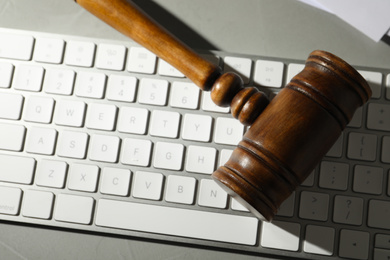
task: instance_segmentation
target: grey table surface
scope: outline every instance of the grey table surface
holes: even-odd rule
[[[384,41],[376,43],[337,17],[296,1],[278,0],[198,0],[194,1],[184,0],[135,0],[143,9],[187,44],[195,49],[220,50],[238,53],[297,59],[305,59],[313,49],[322,49],[332,52],[354,65],[384,68],[390,68],[390,45]],[[150,241],[143,241],[125,238],[120,238],[35,227],[0,223],[0,259],[218,259],[262,259],[255,256],[188,246],[167,244]],[[0,5],[0,27],[75,35],[125,40],[126,38],[85,11],[72,0],[1,0]]]

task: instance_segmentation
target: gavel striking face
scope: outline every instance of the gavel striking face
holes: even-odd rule
[[[227,192],[245,206],[260,219],[270,221],[283,201],[302,183],[336,141],[358,107],[363,105],[371,97],[371,91],[367,83],[357,71],[341,59],[332,54],[322,51],[314,51],[309,55],[304,69],[287,84],[270,103],[264,94],[254,87],[244,88],[241,78],[233,73],[222,73],[220,68],[202,58],[156,23],[131,2],[124,0],[77,0],[76,2],[95,15],[172,65],[204,91],[211,91],[211,97],[218,106],[230,106],[233,116],[250,127],[226,164],[215,171],[212,176]]]

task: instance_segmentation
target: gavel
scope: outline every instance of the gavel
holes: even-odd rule
[[[313,170],[336,141],[353,116],[357,108],[365,104],[371,96],[372,92],[366,81],[355,69],[340,58],[328,52],[315,50],[307,58],[304,69],[291,80],[270,102],[264,93],[253,87],[244,87],[243,80],[236,74],[231,72],[223,73],[221,68],[203,58],[154,21],[132,2],[124,0],[74,0],[93,14],[136,42],[148,49],[177,69],[204,91],[211,91],[211,98],[218,106],[230,106],[232,115],[242,123],[250,127],[236,147],[228,161],[213,173],[212,177],[217,183],[261,220],[271,221],[284,200],[288,198]]]

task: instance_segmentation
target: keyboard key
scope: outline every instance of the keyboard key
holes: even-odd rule
[[[149,74],[154,74],[156,65],[156,61],[157,59],[156,55],[151,52],[148,50],[142,47],[131,47],[129,51],[128,57],[128,61],[127,70],[131,72],[135,72]]]
[[[14,68],[12,64],[11,63],[1,62],[0,63],[0,88],[9,88],[11,84],[11,80],[13,75]]]
[[[374,259],[377,260],[382,260],[380,259],[386,260],[390,259],[390,250],[387,250],[375,248],[374,251]]]
[[[216,105],[212,100],[210,94],[210,92],[207,92],[203,91],[202,94],[202,109],[205,111],[223,113],[229,113],[230,109],[230,107],[221,107]]]
[[[367,161],[374,161],[376,158],[377,136],[371,134],[359,133],[352,132],[349,134],[348,145],[348,149],[347,154],[348,158]]]
[[[375,247],[380,248],[386,249],[390,249],[390,235],[382,234],[377,234],[375,237]]]
[[[228,160],[233,152],[233,150],[229,149],[222,149],[220,152],[220,154],[218,166],[223,166]]]
[[[64,47],[65,45],[64,41],[61,39],[49,38],[41,37],[37,37],[34,50],[34,59],[35,61],[48,63],[58,64],[62,63]]]
[[[183,155],[184,147],[182,144],[174,143],[161,142],[157,142],[156,145],[154,157],[153,166],[157,168],[173,170],[180,170],[182,167]]]
[[[200,90],[195,84],[186,82],[173,82],[171,90],[170,99],[170,105],[173,107],[183,108],[190,109],[196,109],[198,108],[199,100],[199,96]]]
[[[24,111],[24,120],[32,122],[41,123],[45,123],[47,124],[51,122],[54,109],[54,101],[53,99],[48,97],[34,96],[30,96],[26,103],[26,105]]]
[[[292,217],[294,213],[295,205],[295,192],[293,192],[280,206],[277,212],[278,217],[279,216]]]
[[[371,103],[368,106],[367,123],[367,127],[370,129],[388,131],[390,131],[390,105]]]
[[[165,198],[166,201],[184,204],[193,204],[194,200],[195,191],[196,185],[196,179],[192,177],[187,177],[174,175],[170,175],[167,179]]]
[[[104,194],[114,195],[121,196],[127,196],[129,193],[130,180],[131,176],[131,171],[127,169],[114,168],[110,167],[105,167],[102,171],[102,177],[100,189],[100,192]]]
[[[228,195],[215,181],[208,179],[202,179],[200,185],[199,195],[198,202],[199,205],[202,206],[217,208],[226,208]]]
[[[26,143],[26,151],[29,153],[43,154],[50,155],[54,154],[54,151],[57,138],[57,131],[54,129],[47,128],[31,127],[28,132],[27,134]]]
[[[288,66],[286,80],[285,79],[285,84],[288,84],[294,76],[301,72],[304,68],[305,66],[304,64],[290,63]]]
[[[147,104],[161,106],[165,106],[166,104],[168,92],[168,83],[166,80],[152,79],[142,78],[140,81],[139,88],[139,92],[138,99],[139,103],[143,104]]]
[[[108,100],[120,101],[125,102],[134,102],[137,83],[137,79],[134,77],[128,76],[114,75],[110,75],[108,80],[107,87],[107,92],[106,96]]]
[[[183,78],[185,77],[183,73],[182,73],[174,67],[168,63],[161,59],[159,59],[158,72],[159,75],[166,76],[174,77]]]
[[[17,188],[11,187],[0,186],[0,214],[14,215],[18,215],[19,213],[20,205],[22,196],[22,192],[21,189]]]
[[[109,104],[92,103],[88,105],[88,110],[86,118],[86,127],[88,128],[102,130],[110,131],[114,130],[116,118],[117,111],[117,107],[115,105]]]
[[[43,81],[44,69],[41,67],[34,65],[24,65],[24,64],[16,67],[12,86],[13,86],[14,89],[26,91],[30,91],[37,92],[41,91],[41,89]]]
[[[64,194],[58,194],[54,214],[54,219],[57,221],[68,222],[88,225],[91,223],[92,217],[92,212],[94,204],[93,198],[89,197],[80,196]]]
[[[388,74],[386,78],[386,99],[390,100],[390,74]]]
[[[184,140],[188,140],[204,142],[208,142],[210,141],[211,133],[212,121],[212,117],[207,115],[187,114],[185,114],[184,117],[183,129],[182,133],[182,137]]]
[[[214,141],[219,144],[237,145],[242,139],[244,132],[244,127],[238,120],[229,118],[225,118],[219,117],[216,121],[216,125],[214,137]]]
[[[298,251],[299,247],[300,239],[300,224],[296,223],[285,222],[279,221],[273,221],[272,223],[268,222],[262,222],[262,226],[260,243],[262,247],[277,249],[282,250],[294,251]]]
[[[306,234],[304,242],[303,247],[304,252],[314,254],[330,256],[333,254],[334,248],[335,231],[334,228],[311,225],[306,226]]]
[[[234,72],[241,76],[245,84],[249,83],[250,75],[251,77],[252,60],[247,58],[233,57],[228,56],[224,58],[224,71],[227,72]]]
[[[84,122],[84,116],[86,108],[86,107],[85,103],[81,101],[69,100],[59,100],[57,103],[55,111],[54,121],[57,125],[61,125],[79,127],[83,126]]]
[[[348,185],[349,169],[349,165],[345,163],[333,162],[327,161],[323,161],[320,165],[319,186],[323,188],[333,189],[338,190],[346,190]]]
[[[46,71],[43,87],[44,91],[47,93],[63,95],[71,95],[73,92],[73,87],[75,75],[75,73],[73,70],[67,69],[48,68]]]
[[[181,117],[179,113],[177,112],[154,110],[151,116],[150,135],[155,136],[171,138],[177,138],[179,129],[180,117]]]
[[[339,248],[339,256],[344,257],[350,259],[368,259],[369,253],[369,242],[370,238],[369,233],[365,232],[344,229],[340,231]]]
[[[119,148],[120,144],[120,140],[118,136],[111,136],[95,134],[91,136],[91,141],[89,151],[89,158],[92,160],[97,161],[114,163],[117,162],[118,158]]]
[[[41,160],[37,167],[35,181],[38,186],[41,186],[57,188],[63,188],[65,183],[65,180],[67,172],[67,168],[68,168],[66,163],[62,161],[46,160]]]
[[[95,165],[80,164],[76,163],[78,164],[72,164],[70,167],[69,173],[68,188],[72,190],[82,191],[89,192],[94,192],[96,191],[97,183],[99,175],[99,169],[100,168]]]
[[[99,99],[103,98],[104,93],[105,89],[105,84],[106,78],[105,74],[101,73],[91,72],[86,72],[82,71],[77,74],[75,85],[75,92],[76,96],[92,98]]]
[[[18,94],[4,93],[0,93],[0,118],[7,119],[17,120],[20,118],[23,104],[24,100],[23,96]]]
[[[211,147],[206,147],[190,145],[187,151],[186,170],[189,172],[201,173],[206,174],[211,174],[214,172],[215,168],[216,154],[217,152],[215,148]]]
[[[306,219],[309,219],[321,221],[326,221],[328,218],[329,196],[328,194],[315,192],[303,191],[301,193],[301,197],[299,211],[299,217]]]
[[[0,123],[0,149],[4,150],[17,151],[21,151],[24,145],[24,144],[26,129],[23,125],[16,125]]]
[[[131,202],[109,200],[105,199],[100,199],[97,207],[96,224],[100,226],[137,231],[186,237],[240,244],[251,245],[255,245],[257,240],[258,224],[259,221],[253,217],[239,216],[217,213],[185,209],[135,203]],[[179,219],[184,221],[176,221]]]
[[[365,79],[369,85],[372,91],[372,98],[373,98],[377,99],[381,97],[382,78],[382,74],[378,72],[361,70],[358,70],[358,71]]]
[[[128,165],[145,166],[143,167],[149,166],[150,162],[152,146],[152,142],[149,140],[137,139],[129,138],[125,138],[123,142],[122,148],[121,159],[121,163]]]
[[[71,40],[67,42],[64,62],[67,65],[79,66],[84,67],[92,67],[94,61],[95,49],[95,44],[91,42],[79,41],[73,41]]]
[[[35,160],[32,158],[7,155],[0,154],[0,181],[16,183],[27,184],[31,184],[35,168]],[[16,172],[19,174],[14,174]]]
[[[74,158],[81,159],[85,158],[87,150],[87,146],[89,138],[88,134],[83,132],[65,131],[67,130],[60,132],[59,139],[59,143],[57,147],[57,154],[62,157]]]
[[[382,144],[381,161],[386,163],[390,163],[390,136],[384,136],[382,140]]]
[[[257,60],[256,62],[254,78],[255,83],[260,85],[263,86],[277,88],[281,88],[282,86],[283,74],[284,64],[281,62],[262,60]]]
[[[390,230],[390,221],[389,223],[390,215],[390,201],[374,200],[373,199],[369,201],[368,212],[368,226],[372,227],[385,229]]]
[[[148,110],[144,108],[126,107],[121,107],[120,109],[117,129],[119,132],[137,134],[146,134],[147,122],[148,124],[149,116],[149,112]]]
[[[326,156],[330,157],[334,157],[339,158],[342,156],[343,152],[343,148],[344,132],[342,132],[340,136],[336,141],[329,151],[327,152]]]
[[[231,208],[236,211],[237,211],[249,212],[250,211],[246,208],[240,203],[235,199],[233,198],[231,198]]]
[[[333,221],[338,223],[342,223],[352,225],[361,225],[363,217],[363,206],[364,202],[362,198],[346,196],[337,195],[335,197],[333,215]]]
[[[148,199],[153,200],[159,200],[161,199],[162,191],[162,186],[164,178],[164,176],[160,173],[151,172],[137,171],[134,176],[133,195],[136,198]]]
[[[378,195],[382,193],[383,173],[383,169],[378,167],[365,166],[361,165],[356,165],[354,169],[354,175],[353,190],[357,192],[359,192]]]
[[[363,107],[359,107],[355,112],[351,120],[347,126],[347,127],[360,128],[362,125],[363,109]]]
[[[100,69],[104,69],[120,71],[123,70],[126,51],[125,45],[124,47],[123,45],[109,44],[102,43],[98,45],[96,56],[96,67]]]
[[[54,199],[53,193],[44,191],[30,190],[25,191],[22,209],[22,215],[26,217],[45,219],[50,219],[52,214],[52,210]]]
[[[31,59],[34,42],[34,38],[29,35],[23,35],[3,33],[0,33],[0,57],[5,58],[21,60],[29,60]]]

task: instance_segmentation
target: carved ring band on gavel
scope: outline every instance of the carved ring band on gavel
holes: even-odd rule
[[[211,91],[212,100],[219,106],[230,106],[232,115],[245,125],[251,125],[225,165],[220,167],[212,174],[212,178],[217,182],[232,196],[262,220],[271,221],[283,201],[288,198],[313,170],[323,157],[336,141],[352,117],[357,108],[365,104],[371,95],[371,89],[360,74],[343,60],[330,53],[322,51],[314,51],[309,55],[304,69],[297,75],[269,102],[267,97],[255,87],[244,87],[242,79],[235,73],[222,73],[222,69],[201,57],[155,22],[131,2],[124,0],[77,0],[76,2],[93,14],[154,53],[180,71],[204,91]]]

